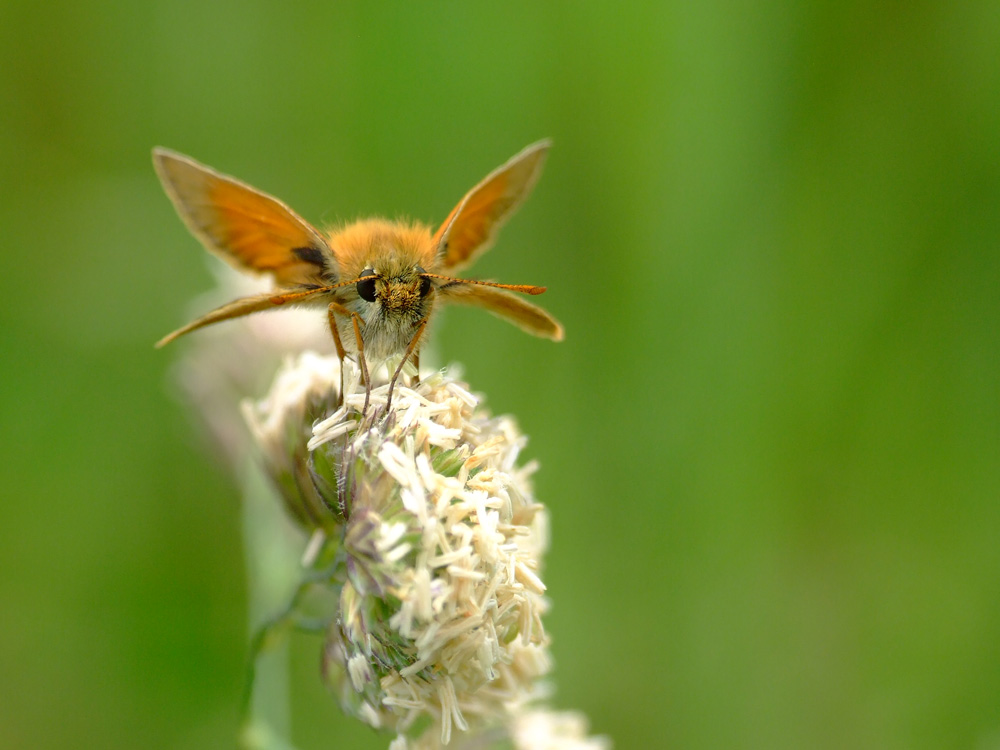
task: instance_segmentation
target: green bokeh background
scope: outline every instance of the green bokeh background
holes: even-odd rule
[[[246,597],[237,488],[204,448],[167,384],[174,353],[150,344],[181,321],[189,299],[211,287],[203,252],[179,222],[151,170],[150,147],[169,145],[280,196],[313,221],[377,213],[440,220],[471,184],[529,142],[549,135],[556,142],[542,182],[475,274],[550,287],[543,301],[568,329],[564,344],[535,340],[477,310],[448,310],[437,323],[436,346],[499,411],[516,413],[542,466],[535,489],[553,511],[554,540],[547,566],[559,707],[579,709],[620,748],[1000,748],[1000,6],[993,0],[963,2],[505,3],[30,2],[0,2],[0,224],[3,246],[0,342],[0,747],[213,748],[233,746],[246,646]],[[294,641],[294,739],[301,748],[386,748],[388,740],[343,717],[316,679],[317,641]]]

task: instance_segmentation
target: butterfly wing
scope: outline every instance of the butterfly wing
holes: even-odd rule
[[[162,148],[153,150],[154,165],[164,187],[182,220],[206,248],[241,270],[272,274],[278,286],[337,282],[337,268],[329,247],[321,234],[282,202],[234,178],[222,174],[184,155]]]
[[[529,194],[539,176],[551,143],[546,140],[529,146],[490,174],[466,194],[434,235],[441,269],[453,272],[469,265],[492,245],[500,228]]]
[[[521,298],[510,292],[499,288],[469,284],[454,283],[440,287],[439,291],[442,301],[482,308],[516,325],[523,330],[534,335],[560,342],[565,334],[561,324],[542,308]]]
[[[155,344],[156,348],[160,348],[170,343],[181,336],[208,325],[230,319],[244,316],[255,312],[272,309],[276,306],[271,301],[274,293],[265,293],[235,300],[220,307],[165,336]]]

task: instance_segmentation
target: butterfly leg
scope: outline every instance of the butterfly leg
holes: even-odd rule
[[[371,389],[370,378],[364,351],[364,346],[360,328],[364,321],[359,315],[337,302],[330,302],[328,309],[328,315],[329,325],[334,341],[338,356],[341,362],[341,387],[340,406],[344,400],[344,377],[343,364],[346,357],[346,351],[343,345],[336,323],[335,315],[339,314],[351,317],[356,340],[357,356],[366,390],[365,400],[362,415],[367,411]]]
[[[427,325],[428,319],[424,317],[417,325],[417,330],[411,339],[391,380],[389,386],[386,409],[387,414],[391,406],[391,401],[393,389],[406,361],[415,351],[419,341]],[[415,361],[417,361],[417,355],[415,355]]]
[[[344,390],[345,386],[344,365],[346,355],[336,322],[335,315],[339,313],[342,306],[336,303],[331,303],[328,308],[328,322],[340,363],[340,386],[339,397],[337,407],[343,405],[344,401]]]
[[[356,339],[358,361],[361,367],[362,375],[365,385],[365,399],[362,411],[362,415],[366,414],[369,403],[371,390],[371,381],[364,350],[363,340],[360,329],[360,324],[364,322],[357,313],[351,313],[352,321]]]

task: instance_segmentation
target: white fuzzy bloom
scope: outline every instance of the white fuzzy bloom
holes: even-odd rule
[[[436,373],[409,387],[397,384],[390,414],[385,415],[388,385],[372,387],[367,414],[361,415],[365,394],[353,362],[345,363],[346,396],[338,407],[339,361],[307,352],[287,362],[264,401],[243,405],[251,430],[292,514],[312,535],[305,561],[315,582],[336,596],[335,610],[328,615],[323,673],[347,711],[373,727],[400,732],[393,748],[489,747],[496,737],[525,750],[596,750],[608,747],[604,740],[586,737],[585,723],[574,714],[551,714],[534,708],[546,692],[539,680],[552,669],[542,617],[548,607],[540,565],[548,544],[547,511],[533,496],[528,478],[536,466],[517,463],[525,441],[511,418],[488,416],[468,387],[444,373]],[[408,730],[431,723],[418,739],[406,739]]]
[[[576,712],[558,712],[542,709],[531,709],[512,716],[508,722],[494,727],[482,734],[458,738],[447,746],[447,750],[483,750],[494,747],[510,748],[514,750],[610,750],[611,744],[607,737],[587,735],[587,722],[584,716]],[[389,750],[446,750],[437,732],[428,731],[414,740],[400,734],[390,745]]]
[[[291,425],[300,428],[309,405],[318,399],[335,395],[339,384],[339,368],[331,369],[329,359],[307,351],[300,356],[293,366],[287,366],[279,372],[268,396],[261,402],[245,401],[243,405],[244,417],[247,421],[255,439],[265,455],[275,456],[285,449],[287,434]]]
[[[253,433],[296,518],[307,527],[321,530],[328,553],[318,552],[315,534],[308,559],[339,560],[329,585],[338,595],[337,613],[330,618],[323,670],[347,710],[373,726],[404,732],[421,718],[430,718],[440,742],[507,722],[545,694],[538,680],[552,668],[542,618],[547,606],[540,568],[548,542],[547,513],[534,497],[528,479],[535,466],[519,467],[517,459],[525,441],[510,417],[490,417],[467,387],[446,374],[435,373],[411,387],[396,385],[391,414],[384,414],[388,385],[372,388],[367,415],[360,415],[365,395],[353,363],[345,364],[346,396],[338,409],[332,406],[340,375],[338,360],[307,353],[287,363],[267,398],[244,408]],[[316,413],[319,402],[327,404],[327,414]]]
[[[612,747],[609,738],[598,736],[587,736],[588,722],[582,714],[575,712],[556,712],[545,710],[531,710],[516,717],[512,725],[512,736],[517,750],[608,750]]]
[[[284,500],[286,507],[295,520],[310,530],[326,528],[339,522],[334,509],[328,507],[314,486],[310,473],[307,443],[313,421],[330,410],[336,402],[339,388],[340,370],[337,360],[306,351],[294,359],[286,358],[285,365],[277,374],[269,394],[259,402],[245,400],[242,404],[243,414],[265,464]]]
[[[348,395],[343,406],[315,424],[308,448],[331,463],[352,468],[338,478],[348,578],[341,591],[340,620],[328,645],[328,671],[346,670],[354,695],[339,692],[351,711],[375,726],[405,729],[421,717],[431,717],[446,743],[453,732],[487,724],[538,697],[536,681],[551,668],[542,616],[547,607],[538,568],[547,544],[546,510],[532,498],[527,471],[515,464],[524,442],[511,418],[495,418],[475,409],[478,401],[462,383],[438,373],[411,387],[397,387],[390,417],[364,421],[356,411],[363,403],[363,393]],[[372,389],[369,409],[376,410],[387,401],[387,385]],[[372,666],[368,673],[359,669],[359,657]],[[298,367],[312,368],[313,361],[302,361]]]

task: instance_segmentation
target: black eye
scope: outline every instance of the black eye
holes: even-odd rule
[[[420,286],[419,293],[421,297],[426,297],[430,291],[431,287],[431,279],[427,277],[421,277],[421,281]]]
[[[357,294],[363,299],[370,302],[375,302],[376,298],[375,282],[375,278],[362,278],[374,276],[375,272],[374,269],[367,268],[362,271],[361,275],[362,279],[356,283]]]

